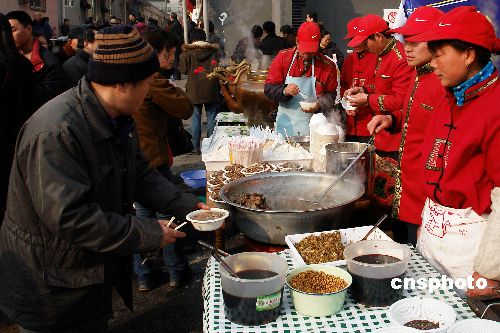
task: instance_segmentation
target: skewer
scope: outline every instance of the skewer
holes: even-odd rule
[[[174,229],[175,230],[177,230],[184,226],[184,225],[188,223],[189,222],[185,222],[181,224]]]
[[[169,221],[167,225],[168,228],[175,219],[175,216],[172,216],[172,217]]]

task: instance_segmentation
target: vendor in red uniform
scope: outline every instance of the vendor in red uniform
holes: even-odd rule
[[[377,58],[375,54],[369,52],[365,41],[353,48],[354,52],[347,55],[342,68],[340,81],[341,87],[341,96],[348,89],[354,87],[373,86],[373,80]],[[374,112],[368,104],[351,111],[346,111],[346,141],[368,142],[370,135],[367,129],[368,122],[372,119]],[[357,28],[361,17],[357,17],[348,22],[347,26],[348,34],[343,38],[349,40],[355,37],[357,33]]]
[[[313,22],[305,22],[299,27],[297,35],[297,47],[280,51],[271,64],[265,84],[265,95],[279,103],[276,125],[276,130],[281,134],[290,136],[309,135],[309,121],[313,113],[321,111],[327,111],[334,105],[337,85],[337,73],[335,64],[324,55],[318,52],[321,35],[319,26]],[[299,102],[310,102],[307,108],[302,108]],[[320,96],[326,97],[317,99]]]
[[[474,278],[485,277],[492,288],[468,290],[469,296],[490,295],[499,295],[500,265],[500,98],[500,85],[497,71],[491,61],[491,53],[499,51],[500,45],[492,25],[484,15],[476,11],[475,7],[456,7],[444,15],[428,32],[408,38],[408,42],[427,42],[433,57],[431,64],[446,90],[446,101],[435,108],[433,118],[422,147],[424,174],[424,189],[427,197],[422,215],[422,224],[418,240],[418,249],[432,265],[453,277],[466,277],[472,274]]]
[[[373,14],[368,14],[361,19],[358,26],[357,35],[346,45],[354,47],[366,41],[368,50],[378,56],[374,76],[374,86],[353,87],[345,91],[344,96],[349,96],[351,105],[357,107],[370,106],[378,114],[388,114],[392,112],[401,112],[414,69],[407,65],[406,58],[402,44],[393,37],[387,33],[389,25],[381,17]],[[380,133],[375,140],[375,145],[379,156],[397,159],[401,136],[400,133],[390,133],[386,131]]]
[[[395,220],[393,226],[395,240],[400,243],[411,243],[416,245],[417,237],[417,230],[421,223],[421,214],[426,197],[422,186],[423,170],[420,163],[422,153],[421,148],[426,134],[427,126],[432,119],[433,111],[445,98],[445,91],[441,84],[430,63],[432,55],[428,49],[426,42],[405,42],[404,48],[408,65],[416,69],[411,78],[411,84],[404,103],[403,113],[397,111],[392,115],[377,115],[369,122],[368,127],[370,134],[378,133],[384,128],[389,128],[394,132],[401,132],[401,143],[399,149],[399,166],[392,208],[392,216]],[[434,7],[423,6],[414,11],[404,26],[390,31],[390,33],[402,34],[405,39],[411,36],[423,33],[431,28],[436,20],[445,13]]]

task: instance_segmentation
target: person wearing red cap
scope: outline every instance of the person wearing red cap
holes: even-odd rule
[[[367,49],[378,56],[376,66],[373,86],[356,87],[345,90],[344,96],[350,96],[350,104],[355,107],[370,106],[378,114],[387,114],[394,111],[398,112],[402,111],[404,99],[408,90],[413,69],[407,65],[403,45],[388,33],[388,23],[379,16],[369,13],[360,20],[356,36],[348,43],[348,47],[354,47],[366,41]],[[384,131],[376,135],[375,144],[379,156],[397,159],[401,133],[391,133]]]
[[[305,22],[299,27],[297,35],[297,47],[280,51],[271,64],[266,82],[264,91],[267,96],[279,103],[276,125],[276,130],[281,134],[290,136],[309,135],[309,121],[313,113],[322,110],[327,110],[334,104],[337,85],[337,74],[335,63],[322,54],[318,52],[321,35],[319,26],[313,22]],[[299,103],[307,100],[316,100],[311,108],[303,110]],[[327,97],[316,101],[317,96]]]
[[[475,7],[456,7],[446,14],[427,32],[406,39],[410,42],[427,42],[433,56],[431,64],[446,90],[446,101],[435,107],[433,118],[422,146],[424,174],[424,190],[427,197],[422,215],[422,225],[417,246],[422,255],[434,266],[453,277],[465,278],[472,274],[473,279],[487,278],[488,288],[484,289],[473,288],[468,290],[468,296],[498,296],[500,287],[500,258],[497,253],[500,248],[500,137],[500,115],[498,71],[491,62],[491,52],[498,53],[500,45],[492,25],[484,15],[476,11]]]
[[[368,86],[373,84],[373,80],[377,56],[367,50],[366,41],[361,43],[353,48],[354,52],[348,54],[344,61],[341,73],[340,81],[341,87],[341,96],[348,88]],[[346,111],[346,141],[368,142],[370,135],[367,129],[368,122],[372,119],[374,112],[368,104],[351,111]],[[350,40],[356,36],[357,32],[357,28],[361,17],[357,17],[349,21],[347,25],[348,32],[344,38]]]
[[[403,112],[394,112],[390,115],[377,115],[369,122],[368,127],[370,134],[378,133],[384,128],[390,128],[394,132],[401,132],[401,143],[399,147],[399,170],[396,178],[394,198],[392,208],[394,239],[400,243],[411,243],[415,245],[417,240],[417,230],[421,222],[421,214],[426,198],[421,182],[423,178],[423,170],[418,162],[421,158],[421,146],[426,134],[427,126],[431,119],[434,108],[444,100],[445,92],[438,77],[433,73],[434,69],[430,65],[432,55],[428,49],[426,42],[405,42],[405,52],[408,65],[417,68],[411,77],[412,84],[405,99]],[[434,22],[445,13],[435,7],[421,6],[414,11],[404,26],[389,31],[389,33],[399,33],[405,38],[425,32],[433,26]]]

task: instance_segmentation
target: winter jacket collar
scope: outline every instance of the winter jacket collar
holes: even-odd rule
[[[31,62],[34,68],[34,72],[39,72],[44,66],[44,62],[42,58],[41,51],[41,46],[39,41],[36,37],[33,40],[32,52],[31,57]]]
[[[104,108],[100,103],[90,85],[90,82],[85,75],[79,82],[77,92],[80,98],[83,112],[87,120],[92,133],[93,141],[96,143],[100,142],[113,136],[112,122]]]
[[[80,57],[82,59],[87,63],[88,63],[91,56],[91,55],[82,49],[77,49],[76,51],[76,55]]]

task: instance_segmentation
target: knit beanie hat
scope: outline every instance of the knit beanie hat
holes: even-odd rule
[[[101,84],[109,84],[133,82],[138,82],[150,76],[159,70],[159,62],[155,51],[152,46],[143,40],[137,30],[130,26],[121,25],[104,28],[95,35],[95,40],[97,47],[89,62],[87,76],[90,81]]]

